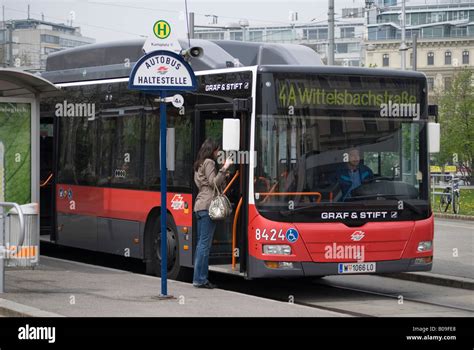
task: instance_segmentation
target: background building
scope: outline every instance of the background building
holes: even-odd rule
[[[280,26],[271,25],[265,26],[250,26],[248,21],[241,21],[238,23],[230,23],[220,28],[217,24],[216,17],[213,15],[213,23],[205,28],[197,28],[195,31],[195,38],[213,40],[232,40],[277,43],[288,43],[303,44],[311,47],[319,53],[326,62],[328,43],[328,21],[311,22],[304,24],[298,23],[297,18],[297,14],[293,13],[293,20],[291,24]],[[350,66],[359,66],[365,26],[364,9],[360,8],[342,9],[342,15],[335,18],[335,64]],[[211,27],[216,24],[216,28]]]
[[[79,28],[64,24],[53,23],[34,19],[27,19],[23,20],[11,20],[0,23],[0,64],[4,67],[17,67],[32,72],[37,72],[45,69],[46,57],[50,53],[64,49],[87,44],[95,43],[95,39],[82,36]]]
[[[474,2],[462,0],[438,0],[437,2],[427,1],[425,5],[412,5],[408,2],[406,6],[406,40],[409,48],[406,52],[406,69],[413,69],[413,58],[412,39],[415,33],[417,34],[417,70],[422,71],[427,75],[430,94],[432,98],[435,91],[449,88],[456,70],[463,66],[473,66],[474,58]],[[401,41],[401,1],[391,0],[379,0],[370,4],[367,13],[367,36],[365,44],[365,50],[364,65],[369,66],[400,69],[401,65],[400,45]]]

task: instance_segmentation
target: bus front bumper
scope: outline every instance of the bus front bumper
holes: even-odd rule
[[[303,262],[292,262],[293,267],[271,268],[267,267],[264,261],[250,256],[249,261],[248,278],[274,278],[281,277],[285,278],[298,277],[324,276],[333,275],[341,275],[339,272],[339,263],[325,263]],[[432,263],[415,263],[415,258],[407,259],[383,261],[376,261],[376,274],[380,274],[402,272],[407,272],[430,271],[432,268]]]

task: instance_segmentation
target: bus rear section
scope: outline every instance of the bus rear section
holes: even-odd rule
[[[429,176],[428,167],[426,78],[420,73],[325,67],[311,69],[273,66],[260,69],[254,139],[256,158],[253,170],[254,185],[251,189],[249,208],[249,276],[254,278],[284,276],[288,277],[338,275],[365,273],[385,273],[407,271],[427,271],[431,269],[433,257],[433,218],[429,200]]]
[[[127,79],[119,79],[63,83],[61,93],[43,101],[42,116],[44,121],[54,120],[55,136],[54,220],[56,224],[50,240],[60,245],[142,259],[146,262],[146,271],[150,274],[161,275],[161,254],[160,215],[163,206],[160,199],[160,138],[159,107],[153,101],[155,96],[127,90]],[[193,163],[198,149],[208,136],[220,140],[224,118],[240,119],[243,131],[249,123],[247,106],[252,90],[253,72],[246,68],[231,68],[226,72],[206,75],[198,74],[199,88],[196,92],[183,94],[186,102],[182,108],[168,107],[167,158],[168,277],[173,278],[186,278],[193,263],[197,236],[193,205],[196,194],[193,181]],[[232,228],[234,223],[241,230],[243,214],[218,223],[212,249],[211,265],[230,265],[232,252]],[[235,209],[242,196],[243,181],[244,165],[236,164],[229,180],[234,179],[226,192]],[[236,91],[206,91],[213,87],[227,84],[239,87]],[[239,109],[233,101],[239,101],[245,105]],[[82,108],[90,106],[90,115]]]
[[[248,148],[251,103],[255,88],[255,67],[233,67],[233,57],[215,44],[205,41],[197,42],[213,57],[205,56],[194,61],[193,66],[199,82],[197,91],[183,93],[184,103],[182,107],[168,106],[167,111],[168,123],[167,138],[167,204],[162,204],[160,198],[160,124],[159,103],[155,102],[156,95],[127,90],[129,69],[118,63],[127,60],[136,61],[142,53],[142,40],[128,43],[99,44],[62,51],[50,56],[44,76],[62,88],[56,95],[45,96],[41,102],[41,116],[48,142],[42,167],[44,181],[50,187],[42,193],[42,203],[52,202],[52,206],[42,208],[42,226],[47,240],[60,245],[145,260],[147,273],[161,275],[161,235],[159,222],[162,208],[168,210],[168,278],[186,277],[193,266],[197,235],[193,204],[197,193],[193,178],[193,164],[198,150],[208,136],[218,141],[222,136],[223,119],[239,120],[242,147]],[[243,274],[245,268],[242,263],[231,270],[233,231],[245,232],[247,215],[247,199],[243,195],[248,187],[247,164],[235,164],[229,178],[234,180],[226,192],[236,212],[240,201],[240,214],[218,223],[211,251],[210,263],[214,266],[225,266],[225,270]],[[241,250],[240,258],[245,256],[245,236],[239,234],[234,242]]]
[[[228,193],[234,208],[232,216],[218,225],[211,253],[210,268],[239,274],[248,278],[317,276],[339,274],[430,270],[432,263],[433,220],[429,200],[428,171],[426,78],[419,73],[382,70],[316,66],[317,58],[311,49],[294,46],[248,43],[208,42],[204,52],[219,52],[220,57],[198,59],[193,66],[199,79],[199,91],[184,94],[184,108],[168,108],[169,135],[174,138],[172,165],[168,173],[168,269],[170,277],[178,277],[182,268],[192,268],[196,241],[196,221],[193,215],[193,200],[196,196],[192,167],[197,151],[206,137],[221,138],[224,118],[240,119],[240,151],[249,156],[233,168],[230,178],[235,180]],[[53,128],[52,167],[45,167],[44,180],[48,180],[51,169],[54,176],[47,181],[53,197],[50,222],[51,240],[57,244],[139,258],[146,261],[148,273],[160,274],[160,243],[159,112],[151,95],[127,90],[129,67],[118,64],[130,56],[134,62],[141,54],[142,41],[129,44],[101,45],[79,48],[51,55],[45,77],[63,87],[60,95],[42,100],[41,119]],[[228,67],[237,54],[247,67]],[[104,55],[93,55],[95,49],[103,50]],[[349,163],[357,163],[357,167],[349,169]]]

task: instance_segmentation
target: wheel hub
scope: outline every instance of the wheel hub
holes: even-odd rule
[[[177,256],[177,242],[175,232],[167,226],[167,270],[171,270],[175,263]],[[156,257],[161,262],[161,232],[159,232],[155,239],[154,244],[154,249]]]

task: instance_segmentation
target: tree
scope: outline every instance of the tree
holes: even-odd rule
[[[472,168],[474,153],[474,72],[471,68],[464,68],[456,73],[450,90],[445,90],[440,99],[439,112],[441,127],[441,151],[437,158],[440,164],[444,164],[449,163]]]

